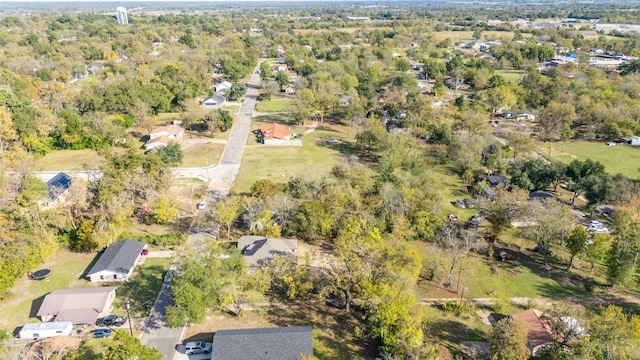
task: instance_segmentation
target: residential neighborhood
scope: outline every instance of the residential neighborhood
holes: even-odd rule
[[[640,18],[631,3],[394,3],[274,3],[267,6],[239,3],[147,3],[143,5],[65,2],[4,3],[0,9],[0,328],[0,359],[192,360],[275,359],[498,359],[640,359],[640,239],[640,108],[637,104],[640,74]]]

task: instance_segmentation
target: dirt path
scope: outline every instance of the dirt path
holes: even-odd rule
[[[509,299],[513,304],[520,305],[526,305],[535,304],[538,306],[552,306],[557,303],[564,301],[588,306],[595,305],[606,305],[611,304],[615,305],[628,304],[636,304],[640,305],[640,297],[626,294],[617,294],[615,295],[602,295],[582,297],[551,298],[545,297],[530,298],[526,297],[514,297]],[[455,302],[460,300],[460,297],[454,298],[424,298],[419,301],[424,305],[440,305],[449,302]],[[494,298],[465,298],[465,300],[477,305],[492,305],[497,299]]]

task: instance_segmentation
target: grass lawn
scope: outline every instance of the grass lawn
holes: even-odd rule
[[[218,163],[221,157],[225,147],[225,144],[211,143],[205,143],[201,144],[195,144],[184,150],[184,156],[183,161],[180,167],[201,167]]]
[[[433,38],[436,40],[443,40],[447,38],[451,39],[453,42],[470,41],[473,39],[473,31],[442,31],[433,33]],[[482,31],[482,39],[493,39],[500,40],[504,38],[511,40],[515,33],[508,31]],[[531,34],[526,34],[526,33],[522,35],[525,37],[531,37]]]
[[[80,278],[83,273],[95,257],[97,253],[73,253],[65,249],[58,251],[53,259],[43,264],[41,268],[47,268],[52,270],[51,274],[43,280],[39,281],[29,280],[26,275],[18,279],[15,285],[10,291],[11,296],[0,305],[0,328],[12,331],[17,327],[21,326],[30,321],[36,321],[35,317],[43,296],[52,291],[62,288],[71,288],[93,286],[88,281]]]
[[[346,128],[341,126],[320,125],[317,130],[303,137],[301,147],[287,146],[267,146],[259,144],[245,148],[243,159],[238,178],[234,186],[234,192],[248,192],[255,181],[262,179],[269,179],[276,182],[285,182],[294,177],[315,174],[320,175],[327,174],[336,163],[336,158],[342,155],[348,155],[354,152],[354,143],[351,137],[347,135]],[[331,145],[325,141],[330,138],[336,138],[339,142]]]
[[[537,152],[546,157],[550,154],[553,159],[568,163],[575,159],[585,160],[590,159],[603,163],[607,172],[611,174],[616,174],[621,173],[631,179],[636,179],[640,177],[640,149],[626,145],[608,146],[604,143],[594,142],[573,141],[571,142],[538,143],[536,147]]]
[[[281,99],[265,101],[258,101],[256,109],[258,112],[280,112],[287,111],[291,108],[292,104],[291,100]]]
[[[465,221],[478,214],[477,208],[457,208],[456,203],[457,199],[472,198],[459,176],[456,175],[451,168],[445,165],[436,164],[432,164],[428,166],[432,171],[431,175],[436,184],[444,185],[444,190],[440,194],[442,198],[443,207],[442,208],[442,216],[444,217],[453,212],[459,219],[459,221]]]
[[[96,169],[104,162],[104,158],[99,155],[94,149],[83,149],[81,150],[58,150],[50,152],[41,159],[42,169],[44,171],[82,170],[85,168],[92,169]]]
[[[129,297],[131,306],[131,317],[146,316],[150,310],[162,286],[165,272],[170,269],[173,259],[169,258],[147,258],[142,266],[136,269],[130,282],[119,286],[117,290],[117,296],[113,306],[117,315],[126,315],[125,304],[125,300]]]
[[[179,120],[181,115],[180,113],[159,113],[159,114],[155,116],[155,124],[158,125],[165,125],[169,123],[173,120]]]
[[[490,325],[483,323],[481,319],[475,314],[466,314],[459,316],[447,313],[434,306],[425,309],[429,323],[427,333],[427,341],[440,345],[448,349],[451,353],[460,355],[462,350],[461,345],[461,341],[487,341],[491,334],[492,327]]]
[[[522,70],[496,70],[496,74],[501,76],[506,80],[512,83],[518,83],[520,80],[525,74],[526,73]]]

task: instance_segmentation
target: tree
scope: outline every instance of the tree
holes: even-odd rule
[[[231,226],[238,216],[241,209],[241,205],[239,201],[231,199],[227,199],[223,201],[218,201],[216,204],[216,216],[217,220],[227,227],[227,239],[230,240],[230,230]]]
[[[598,205],[610,203],[618,199],[622,192],[622,190],[618,185],[617,179],[610,175],[605,173],[594,175],[590,175],[580,181],[579,187],[584,190],[584,195],[588,202],[588,207],[591,211],[592,215]]]
[[[552,246],[565,239],[568,235],[571,227],[575,220],[574,216],[570,211],[569,207],[560,202],[553,200],[533,201],[531,204],[528,213],[530,217],[528,220],[532,225],[525,228],[525,235],[535,242],[538,250],[543,256],[543,265],[547,265],[552,254]]]
[[[591,266],[590,273],[594,273],[593,272],[595,268],[595,264],[604,260],[607,254],[607,247],[612,241],[609,234],[603,234],[597,233],[592,236],[591,242],[588,243],[585,250],[585,255]]]
[[[179,143],[175,142],[171,142],[165,146],[157,148],[156,152],[158,153],[164,163],[168,165],[174,166],[182,163],[183,158],[184,154]]]
[[[604,165],[598,161],[594,161],[590,159],[583,161],[576,159],[571,162],[566,168],[566,177],[572,181],[571,188],[574,193],[570,204],[573,205],[577,196],[582,189],[580,185],[583,180],[592,175],[599,175],[604,173],[605,169]]]
[[[226,131],[232,127],[233,125],[233,118],[229,112],[228,110],[220,109],[218,109],[218,121],[220,128],[221,131]]]
[[[178,210],[178,204],[179,204],[177,200],[170,200],[167,196],[163,194],[158,198],[154,204],[155,210],[154,218],[158,224],[165,225],[169,223],[177,216]]]
[[[455,225],[449,224],[445,224],[436,237],[436,244],[443,250],[442,265],[446,273],[442,283],[444,286],[448,287],[452,286],[454,273],[460,261],[466,257],[470,251],[482,249],[484,240],[479,237],[476,232],[465,230]]]
[[[571,104],[556,102],[555,101],[550,103],[541,110],[538,116],[538,122],[542,130],[542,139],[547,140],[557,140],[561,139],[565,140],[571,138],[570,131],[570,127],[577,118],[575,107]]]
[[[630,359],[634,358],[632,350],[640,340],[640,317],[637,315],[626,315],[621,307],[610,305],[606,307],[600,306],[597,315],[593,317],[587,331],[589,335],[585,340],[585,344],[582,350],[585,355],[590,358],[607,360]]]
[[[570,259],[567,271],[573,267],[574,260],[576,256],[584,252],[588,245],[588,238],[589,236],[586,230],[582,226],[578,226],[572,230],[569,236],[566,241],[565,245],[570,254]]]
[[[76,350],[71,351],[63,358],[70,360],[87,360],[91,359],[100,360],[129,360],[133,359],[142,360],[159,360],[163,358],[158,349],[142,345],[139,339],[130,335],[126,330],[115,330],[112,338],[102,340],[98,343],[90,341],[86,341]]]
[[[290,84],[289,83],[289,79],[285,72],[283,71],[278,71],[275,77],[275,79],[279,86],[280,91],[282,92],[283,90],[284,85]]]
[[[491,359],[496,360],[528,360],[531,353],[526,345],[528,331],[526,323],[518,321],[511,317],[507,317],[497,322],[493,329],[490,341],[492,354]]]
[[[411,69],[411,64],[405,59],[400,58],[395,60],[395,68],[396,70],[401,72],[405,72]]]
[[[497,237],[505,229],[511,226],[511,222],[526,213],[527,209],[528,192],[521,189],[514,189],[511,191],[500,187],[494,190],[494,196],[490,199],[483,199],[478,202],[478,206],[485,218],[491,225],[491,232],[492,236]]]

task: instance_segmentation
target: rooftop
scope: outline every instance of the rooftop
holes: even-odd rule
[[[142,242],[133,240],[123,240],[110,245],[102,254],[98,260],[86,275],[88,276],[105,270],[115,273],[124,274],[128,274],[130,270],[135,264],[142,251],[146,246],[146,244]]]
[[[262,328],[251,329],[220,330],[215,333],[213,340],[212,360],[290,360],[299,359],[303,356],[308,357],[313,356],[312,327],[308,326],[294,327]]]
[[[54,321],[59,322],[69,321],[76,324],[81,323],[88,323],[95,322],[97,318],[107,305],[111,293],[116,291],[116,287],[93,287],[91,288],[78,288],[62,289],[56,290],[46,295],[43,302],[38,311],[37,316],[56,316]]]

